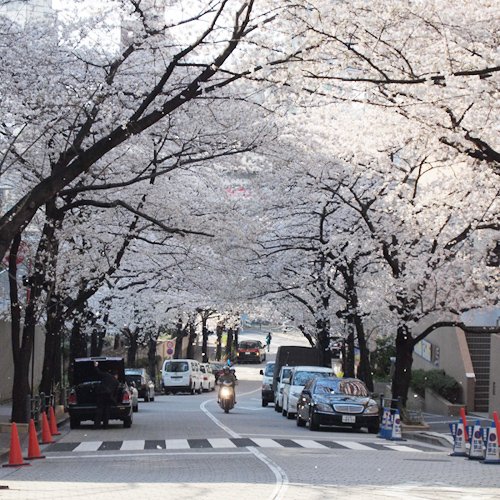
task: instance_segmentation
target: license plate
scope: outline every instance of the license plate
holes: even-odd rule
[[[245,352],[245,355],[249,355],[252,353],[249,352]]]
[[[343,415],[342,418],[342,422],[345,423],[355,423],[356,421],[356,417],[354,416],[347,415]]]

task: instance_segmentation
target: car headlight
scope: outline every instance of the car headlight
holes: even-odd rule
[[[329,412],[333,412],[333,410],[332,406],[324,403],[316,403],[316,405],[315,406],[318,411]]]
[[[365,414],[377,414],[379,413],[379,409],[377,404],[373,404],[367,406],[364,411]]]

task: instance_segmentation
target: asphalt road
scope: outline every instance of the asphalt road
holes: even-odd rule
[[[1,500],[58,500],[93,498],[101,500],[154,499],[263,500],[291,499],[312,500],[326,499],[379,500],[391,498],[446,500],[477,498],[482,500],[499,499],[500,467],[449,455],[450,449],[414,441],[388,441],[362,431],[357,432],[325,429],[314,433],[275,412],[272,405],[261,407],[260,388],[262,365],[237,365],[238,385],[238,405],[227,415],[216,405],[216,394],[157,396],[154,402],[140,404],[131,429],[124,429],[119,422],[112,422],[108,430],[93,430],[91,421],[76,430],[70,430],[68,424],[60,428],[61,435],[55,444],[41,446],[42,454],[47,458],[32,461],[30,467],[0,468],[0,485],[9,487],[0,491]],[[273,336],[270,359],[280,343],[296,344],[289,336]],[[267,331],[248,333],[249,338],[265,337]]]

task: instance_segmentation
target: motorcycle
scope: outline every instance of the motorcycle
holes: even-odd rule
[[[224,381],[221,385],[219,396],[219,406],[223,409],[225,413],[229,413],[229,409],[230,410],[234,408],[235,395],[233,386],[230,382]]]

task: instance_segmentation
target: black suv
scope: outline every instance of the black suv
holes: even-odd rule
[[[110,420],[121,420],[125,428],[131,427],[133,420],[132,405],[130,397],[130,393],[125,379],[124,362],[123,358],[119,357],[91,357],[87,358],[78,358],[73,361],[73,386],[70,395],[68,407],[71,429],[75,429],[79,427],[81,422],[87,420],[95,421],[97,406],[97,399],[100,392],[100,387],[101,381],[97,378],[97,374],[94,361],[98,362],[99,371],[108,371],[115,370],[118,374],[119,385],[118,392],[115,396],[116,403],[111,406],[110,411]]]
[[[126,368],[125,371],[125,378],[128,386],[134,385],[138,392],[138,397],[143,398],[145,402],[154,401],[155,391],[155,387],[145,368]]]

